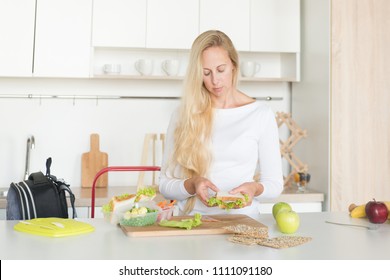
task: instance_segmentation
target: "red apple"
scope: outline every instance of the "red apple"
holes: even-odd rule
[[[366,215],[371,223],[379,224],[383,223],[387,220],[388,216],[388,210],[386,206],[383,202],[378,202],[373,199],[373,201],[370,201],[366,204],[365,209]]]

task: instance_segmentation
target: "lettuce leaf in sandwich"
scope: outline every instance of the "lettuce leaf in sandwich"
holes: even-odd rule
[[[246,194],[238,194],[232,195],[226,192],[219,192],[214,196],[209,198],[207,202],[210,207],[214,207],[217,206],[220,208],[228,210],[230,209],[237,208],[241,208],[245,207],[250,197]]]
[[[135,202],[145,201],[152,200],[155,198],[156,194],[156,189],[152,187],[145,187],[139,189],[136,194]]]

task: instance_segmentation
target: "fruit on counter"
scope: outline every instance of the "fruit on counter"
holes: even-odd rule
[[[365,218],[366,216],[365,208],[366,204],[360,205],[358,206],[354,204],[351,204],[349,208],[351,218]]]
[[[349,205],[349,209],[350,215],[352,218],[367,218],[365,210],[366,204],[357,205],[353,203]],[[390,218],[390,201],[383,201],[387,208],[389,213],[388,218],[389,220]]]
[[[388,219],[390,219],[390,201],[382,201],[386,206],[388,210],[389,214]]]
[[[385,203],[377,201],[374,198],[373,200],[368,202],[365,207],[366,216],[371,223],[379,224],[383,223],[387,220],[388,216],[388,210]]]
[[[273,217],[276,219],[277,214],[281,211],[291,211],[292,209],[292,208],[288,203],[284,202],[279,202],[275,204],[274,203],[272,210]]]
[[[285,211],[280,211],[276,216],[276,222],[279,229],[282,233],[291,234],[296,232],[300,225],[300,220],[299,216],[295,211],[291,210],[283,210]]]

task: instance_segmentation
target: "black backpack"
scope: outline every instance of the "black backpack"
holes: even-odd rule
[[[63,179],[58,179],[54,176],[50,174],[50,168],[52,159],[48,158],[46,162],[46,176],[42,172],[38,172],[30,174],[27,180],[22,181],[18,183],[11,183],[7,196],[7,205],[6,212],[7,220],[26,220],[36,218],[54,217],[65,218],[69,218],[68,213],[67,193],[68,193],[72,208],[73,218],[77,218],[75,207],[75,197],[67,183]]]

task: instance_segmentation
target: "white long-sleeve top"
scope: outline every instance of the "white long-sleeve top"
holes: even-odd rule
[[[246,182],[254,182],[253,176],[258,169],[260,173],[260,182],[264,187],[264,191],[261,195],[262,198],[271,198],[276,197],[283,191],[283,178],[278,129],[274,114],[268,106],[259,102],[254,102],[240,107],[228,109],[215,109],[215,115],[212,136],[212,144],[213,159],[210,169],[208,179],[216,185],[219,189],[228,191]],[[174,132],[178,116],[177,111],[172,115],[166,135],[166,141],[159,181],[159,189],[162,195],[168,199],[177,199],[179,210],[183,210],[187,199],[192,195],[187,192],[184,186],[185,179],[180,179],[180,167],[177,165],[173,175],[167,165],[174,146]],[[256,218],[259,213],[259,202],[256,196],[251,205],[240,209],[232,209],[228,211],[217,207],[207,207],[197,199],[193,210],[190,214],[198,213],[205,214],[244,214]],[[210,196],[215,194],[210,192]]]

